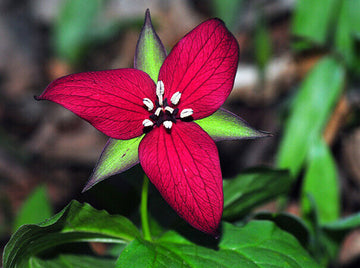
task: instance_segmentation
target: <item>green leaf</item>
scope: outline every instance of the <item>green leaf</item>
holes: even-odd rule
[[[285,126],[284,135],[281,141],[278,154],[277,165],[279,168],[289,169],[294,177],[298,174],[302,166],[311,144],[316,137],[321,136],[322,131],[330,115],[332,110],[338,99],[343,88],[345,78],[345,74],[343,66],[333,59],[325,57],[314,67],[301,85],[291,110]]]
[[[258,19],[255,31],[255,36],[254,40],[255,46],[255,55],[257,64],[261,71],[264,72],[264,70],[272,54],[271,41],[270,35],[266,24],[263,17],[262,17]]]
[[[241,11],[243,0],[212,0],[212,5],[214,13],[214,17],[217,17],[223,20],[228,28],[232,33],[235,29],[236,31],[237,22],[239,22],[238,18]]]
[[[303,213],[306,215],[310,213],[311,207],[307,198],[308,194],[312,196],[314,200],[318,215],[318,219],[320,224],[336,220],[339,216],[340,210],[340,202],[338,178],[336,165],[331,153],[325,142],[319,137],[312,145],[309,152],[308,167],[306,171],[302,189],[302,200],[301,204]]]
[[[279,213],[263,212],[259,212],[254,215],[253,219],[264,220],[269,220],[275,223],[278,227],[287,232],[293,235],[301,244],[304,248],[308,248],[309,244],[312,239],[311,234],[312,236],[311,230],[307,227],[306,223],[300,218],[292,214],[288,213]]]
[[[336,31],[335,36],[335,47],[338,52],[340,52],[344,59],[344,60],[348,66],[351,66],[356,57],[355,44],[354,36],[352,36],[352,20],[350,16],[350,1],[344,0],[342,3],[339,17]],[[357,11],[360,12],[360,10]]]
[[[50,219],[39,224],[23,225],[11,238],[4,250],[3,259],[4,268],[20,267],[29,265],[30,258],[58,245],[74,242],[86,242],[88,241],[114,243],[126,243],[140,236],[140,234],[136,227],[125,217],[109,215],[106,211],[99,211],[86,204],[82,204],[76,201],[72,201],[67,207]]]
[[[89,36],[92,29],[92,25],[97,17],[102,6],[102,0],[66,0],[64,2],[58,18],[54,27],[54,31],[53,40],[55,48],[55,53],[60,57],[73,63],[75,63],[82,57],[89,42]]]
[[[79,255],[61,254],[53,258],[48,258],[44,260],[39,258],[34,257],[30,258],[29,263],[29,267],[34,268],[92,268],[100,268],[115,267],[116,260],[107,258],[94,257],[85,255]]]
[[[360,227],[360,213],[357,213],[352,215],[338,220],[323,224],[323,228],[328,230],[347,231],[351,230],[352,229]]]
[[[17,216],[13,227],[13,231],[16,231],[21,225],[26,224],[30,224],[37,223],[44,220],[48,218],[52,215],[52,209],[48,199],[45,186],[38,186],[34,191],[23,204]]]
[[[145,21],[141,32],[138,41],[136,49],[134,65],[135,65],[135,68],[139,69],[149,74],[152,79],[156,82],[158,78],[159,71],[162,64],[166,57],[166,51],[161,41],[155,31],[152,24],[149,9],[147,9],[145,16]]]
[[[324,0],[320,1],[306,0],[297,1],[295,12],[293,17],[292,26],[292,34],[303,39],[295,44],[295,48],[300,49],[308,48],[309,44],[318,45],[325,45],[329,38],[329,32],[335,20],[339,2],[341,0]]]
[[[215,141],[227,140],[246,139],[250,139],[273,136],[271,134],[251,128],[245,121],[236,115],[224,109],[220,108],[220,109],[210,116],[196,121],[195,122],[202,127],[204,131],[208,133]]]
[[[137,164],[139,162],[138,153],[138,147],[144,135],[128,140],[123,140],[109,139],[99,159],[89,180],[83,190],[83,192],[87,191],[96,184],[112,175],[114,175],[123,172]]]
[[[359,40],[360,40],[360,22],[359,18],[360,6],[360,0],[347,0],[343,2],[346,2],[348,9],[349,16],[350,22],[351,32],[354,37]]]
[[[241,217],[247,214],[251,209],[283,194],[288,192],[292,184],[292,180],[288,171],[267,169],[266,167],[261,169],[253,169],[245,172],[232,179],[224,180],[224,208],[223,217],[227,219],[232,219]]]
[[[328,257],[328,259],[333,260],[337,258],[340,247],[342,244],[344,239],[348,234],[350,232],[355,229],[360,227],[360,213],[358,213],[332,222],[326,223],[321,226],[321,241],[323,245],[326,249],[326,253]]]
[[[291,235],[278,228],[274,223],[267,221],[252,221],[243,227],[237,227],[227,223],[223,223],[223,234],[219,245],[219,249],[216,250],[196,245],[175,233],[171,232],[167,233],[157,241],[152,243],[139,239],[137,239],[130,243],[120,256],[117,262],[117,268],[128,267],[209,267],[303,267],[318,267],[318,265],[300,245],[298,241]]]

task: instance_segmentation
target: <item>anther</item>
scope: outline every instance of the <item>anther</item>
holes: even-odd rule
[[[158,107],[155,112],[154,114],[155,114],[158,118],[160,114],[162,110],[162,108],[161,107]]]
[[[193,114],[193,110],[190,108],[185,108],[187,109],[183,109],[180,114],[180,118],[185,118],[191,116]]]
[[[179,103],[181,96],[181,92],[177,91],[179,92],[174,93],[170,100],[173,105],[177,105]]]
[[[142,123],[144,127],[150,127],[154,125],[154,124],[151,120],[147,119],[145,119]]]
[[[143,104],[147,107],[148,111],[149,111],[153,110],[154,106],[153,102],[148,98],[144,98],[143,100]]]
[[[165,109],[167,111],[171,114],[174,112],[174,109],[168,106],[166,106]]]
[[[164,87],[164,83],[162,81],[158,81],[156,89],[156,94],[159,100],[160,107],[161,106],[163,105],[163,101]]]
[[[173,123],[170,121],[164,121],[163,124],[165,128],[170,130],[172,127]]]

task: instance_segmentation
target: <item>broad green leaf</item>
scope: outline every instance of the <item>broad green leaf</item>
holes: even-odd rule
[[[89,33],[92,29],[92,25],[97,17],[102,6],[102,0],[65,0],[62,7],[58,18],[55,24],[53,40],[55,48],[55,53],[60,57],[73,63],[75,63],[82,57],[89,42]]]
[[[206,132],[216,141],[226,140],[247,139],[251,139],[271,136],[271,134],[262,131],[256,130],[251,127],[242,119],[236,115],[224,109],[220,108],[220,109],[210,116],[196,121],[195,122],[201,126],[205,132]]]
[[[36,256],[53,247],[67,243],[92,241],[97,242],[120,243],[126,243],[140,236],[140,234],[136,227],[125,217],[109,215],[106,211],[99,211],[86,204],[82,204],[76,201],[72,201],[67,207],[53,217],[46,221],[39,224],[23,225],[11,238],[4,250],[3,259],[4,268],[21,267],[28,267],[30,258]]]
[[[102,257],[102,258],[98,257],[94,257],[85,255],[78,255],[62,254],[52,258],[42,259],[34,257],[30,258],[29,263],[29,267],[34,268],[100,268],[115,267],[116,260]]]
[[[149,8],[146,11],[144,24],[138,40],[135,56],[134,67],[148,73],[151,78],[156,82],[158,78],[159,71],[162,64],[166,57],[166,51],[161,41],[155,31],[152,25]]]
[[[309,44],[320,45],[325,45],[329,38],[329,32],[334,22],[337,15],[336,13],[338,10],[339,1],[343,0],[323,0],[319,1],[307,0],[300,0],[296,2],[296,7],[292,23],[292,28],[291,30],[293,35],[300,37],[302,42],[295,43],[295,47],[300,49],[307,48]]]
[[[321,136],[323,129],[330,115],[332,110],[338,99],[343,88],[345,77],[343,66],[333,59],[326,57],[319,62],[314,67],[301,85],[298,93],[291,109],[289,117],[285,125],[284,134],[280,144],[277,162],[278,167],[290,170],[293,176],[296,176],[302,167],[304,161],[309,149],[310,144],[316,137]]]
[[[309,151],[309,157],[307,160],[308,164],[302,188],[302,210],[305,215],[309,213],[311,209],[307,196],[311,195],[313,198],[317,209],[318,219],[320,224],[336,220],[339,217],[340,209],[339,185],[336,165],[331,153],[325,142],[319,137],[312,145]]]
[[[224,180],[224,208],[223,217],[229,219],[239,218],[247,214],[251,209],[283,194],[288,192],[292,184],[292,180],[288,171],[263,168],[264,169],[253,169],[245,172],[232,179]]]
[[[45,186],[38,186],[34,191],[23,204],[17,216],[13,227],[13,231],[16,231],[21,225],[26,224],[30,224],[37,223],[44,220],[48,218],[52,215],[52,210],[47,194]]]
[[[252,221],[242,227],[237,227],[227,223],[223,223],[223,233],[219,245],[219,249],[216,250],[196,245],[175,233],[171,232],[167,233],[157,241],[152,243],[139,239],[137,239],[130,243],[120,256],[117,262],[117,268],[128,267],[207,267],[212,268],[229,267],[318,267],[318,265],[301,246],[297,240],[291,235],[283,231],[272,222],[266,221]]]
[[[95,167],[93,172],[88,181],[83,191],[83,192],[88,190],[96,184],[112,175],[114,175],[123,172],[137,164],[139,162],[138,153],[138,147],[144,135],[128,140],[123,140],[109,139]]]
[[[352,36],[352,24],[351,26],[352,21],[350,15],[350,2],[352,2],[348,0],[344,0],[342,3],[336,31],[335,36],[335,46],[337,51],[340,52],[346,63],[349,67],[352,64],[356,57],[355,44],[354,36]],[[357,11],[360,12],[360,9]]]
[[[305,248],[307,248],[312,238],[311,235],[312,235],[311,231],[307,226],[305,221],[298,217],[292,214],[288,213],[278,213],[264,212],[260,212],[255,214],[253,218],[259,220],[268,220],[274,222],[278,227],[287,232],[293,235],[301,244]]]

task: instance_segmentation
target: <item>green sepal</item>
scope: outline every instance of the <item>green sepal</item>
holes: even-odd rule
[[[128,140],[123,140],[109,139],[95,167],[93,172],[88,181],[83,191],[84,192],[88,190],[96,184],[112,175],[114,175],[125,171],[137,164],[139,162],[138,153],[138,147],[144,135]]]
[[[130,168],[139,162],[138,155],[138,147],[144,135],[128,140],[121,140],[109,139],[91,176],[83,191],[83,192],[89,189],[96,184],[112,175],[120,173]],[[157,81],[159,71],[162,64],[166,57],[166,51],[161,41],[155,31],[152,25],[149,8],[146,11],[144,24],[140,34],[136,49],[134,60],[134,67],[147,73],[155,81]]]
[[[149,9],[147,9],[145,16],[145,21],[137,43],[134,62],[134,67],[147,73],[155,81],[157,81],[158,76],[160,68],[162,64],[166,57],[166,51],[161,41],[155,31],[152,24]]]
[[[227,140],[248,139],[252,139],[272,136],[271,134],[263,131],[256,130],[251,127],[242,119],[236,115],[224,109],[220,108],[220,109],[210,116],[202,119],[194,121],[203,128],[202,129],[206,132],[216,141]]]

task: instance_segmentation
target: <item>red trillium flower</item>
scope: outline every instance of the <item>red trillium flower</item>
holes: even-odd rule
[[[58,79],[51,83],[37,99],[41,100],[46,99],[60,104],[86,120],[99,130],[111,138],[101,158],[99,165],[101,166],[105,156],[114,152],[117,140],[125,140],[120,142],[122,155],[118,155],[120,166],[121,158],[127,163],[117,170],[113,166],[105,175],[97,176],[95,172],[86,189],[108,176],[123,171],[139,161],[146,174],[164,198],[178,214],[194,227],[209,234],[216,234],[222,215],[223,203],[222,177],[217,148],[213,139],[204,131],[205,127],[200,123],[205,117],[211,118],[224,102],[232,90],[239,57],[239,49],[236,40],[219,19],[211,19],[199,25],[179,41],[164,60],[158,73],[158,80],[154,81],[157,75],[152,76],[139,69],[121,69],[73,74]],[[214,117],[247,128],[242,120],[229,112],[220,109]],[[135,66],[142,65],[141,55],[146,55],[141,50],[143,42],[140,35],[137,51]],[[148,11],[142,34],[147,35],[144,31],[153,30]],[[161,43],[155,32],[152,32],[158,51],[165,53]],[[246,128],[252,131],[247,137],[256,137],[265,135],[260,132]],[[222,139],[216,135],[216,130],[212,132],[215,140]]]

